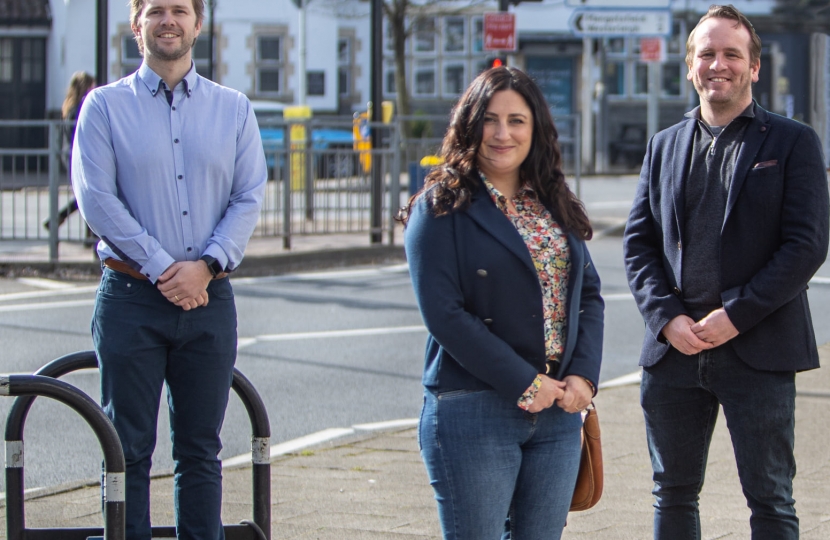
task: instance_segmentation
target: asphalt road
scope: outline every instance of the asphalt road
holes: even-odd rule
[[[239,316],[240,347],[237,367],[254,383],[267,405],[272,428],[272,443],[279,443],[324,429],[361,423],[418,417],[422,395],[420,380],[425,336],[405,265],[267,278],[241,278],[234,280]],[[89,328],[95,285],[13,280],[0,280],[0,373],[31,372],[58,356],[91,347]],[[91,432],[81,419],[62,405],[40,398],[30,413],[25,430],[27,487],[42,487],[98,477],[101,453]],[[606,327],[602,382],[636,371],[643,324],[629,293],[623,272],[621,240],[616,237],[605,237],[590,242],[591,251],[603,282],[603,293],[606,299]],[[234,396],[231,400],[222,434],[225,446],[222,459],[249,452],[250,426],[242,404]],[[819,344],[830,342],[830,267],[824,267],[809,288]],[[162,472],[172,468],[166,414],[161,413],[154,469]],[[64,377],[97,400],[97,371],[86,371]],[[0,414],[5,417],[12,399],[1,399]]]

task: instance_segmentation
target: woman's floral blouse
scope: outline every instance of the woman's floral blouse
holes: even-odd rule
[[[566,308],[568,276],[570,269],[570,252],[566,234],[562,230],[545,207],[539,200],[534,190],[529,186],[523,185],[511,199],[517,211],[513,212],[504,196],[482,175],[487,190],[495,204],[510,220],[517,230],[527,246],[536,269],[542,292],[546,352],[548,360],[558,360],[563,353],[566,325]],[[528,406],[532,403],[532,396],[521,396],[519,403]],[[533,385],[527,391],[532,392]]]

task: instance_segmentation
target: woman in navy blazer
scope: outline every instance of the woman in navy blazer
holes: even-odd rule
[[[433,486],[445,540],[529,540],[560,538],[579,469],[581,412],[589,405],[597,387],[601,358],[604,307],[600,294],[600,281],[584,242],[593,234],[584,208],[566,186],[556,130],[540,89],[526,74],[514,68],[500,67],[482,73],[470,86],[454,108],[441,152],[445,163],[430,173],[423,188],[401,212],[406,225],[405,244],[415,293],[428,333],[423,381],[426,390],[419,430],[420,449]]]

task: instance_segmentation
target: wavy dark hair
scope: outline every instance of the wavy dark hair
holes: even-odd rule
[[[412,206],[419,197],[428,197],[433,214],[439,216],[465,209],[469,204],[472,193],[481,188],[477,163],[477,158],[483,135],[484,118],[492,96],[499,91],[514,90],[524,98],[533,116],[533,134],[529,154],[520,167],[520,180],[532,187],[542,202],[552,210],[559,225],[565,230],[587,240],[592,237],[592,227],[582,204],[567,186],[562,168],[562,158],[556,129],[545,99],[536,83],[524,72],[514,67],[496,67],[483,72],[472,82],[451,112],[450,124],[444,137],[440,154],[444,163],[427,174],[423,188],[409,199],[408,204],[399,211],[398,219],[406,224]]]

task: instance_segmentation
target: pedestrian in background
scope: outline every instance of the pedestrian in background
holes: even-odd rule
[[[584,208],[566,185],[555,127],[540,88],[523,72],[513,67],[498,67],[478,75],[455,106],[441,152],[443,163],[429,174],[421,191],[413,196],[401,216],[406,225],[405,244],[416,298],[428,332],[424,375],[425,397],[419,428],[421,451],[435,494],[445,540],[477,540],[558,538],[565,524],[579,467],[581,414],[595,396],[600,370],[604,309],[598,275],[585,244],[593,233]]]
[[[654,537],[659,540],[701,539],[698,497],[703,485],[708,449],[721,405],[734,449],[740,480],[751,514],[752,539],[788,540],[800,537],[791,486],[796,469],[794,449],[795,372],[820,367],[806,290],[810,279],[826,258],[828,244],[828,185],[820,141],[811,127],[766,111],[753,100],[751,84],[759,79],[761,42],[749,20],[733,6],[712,5],[687,40],[688,76],[701,100],[681,123],[657,134],[650,140],[624,238],[625,263],[629,284],[647,326],[640,362],[643,367],[641,398],[653,471],[655,504]]]
[[[257,222],[266,180],[266,164],[258,126],[249,100],[242,94],[197,75],[191,52],[202,27],[204,0],[130,0],[130,21],[143,61],[137,72],[107,86],[93,90],[84,102],[78,122],[72,168],[74,187],[82,214],[101,241],[97,249],[104,268],[92,319],[92,336],[100,367],[102,406],[118,432],[126,460],[126,528],[128,540],[150,540],[151,532],[149,488],[161,389],[166,383],[174,464],[174,499],[178,539],[219,540],[225,537],[221,519],[222,480],[220,432],[232,382],[237,343],[237,319],[233,291],[227,274],[240,265],[245,248]]]
[[[63,121],[62,132],[61,162],[67,170],[71,179],[71,155],[75,137],[76,123],[80,109],[85,97],[95,86],[95,80],[91,74],[79,70],[72,75],[61,110],[61,117]],[[62,225],[67,218],[78,209],[77,199],[73,198],[59,211],[58,220],[58,226]],[[43,225],[48,231],[51,226],[48,219]]]

